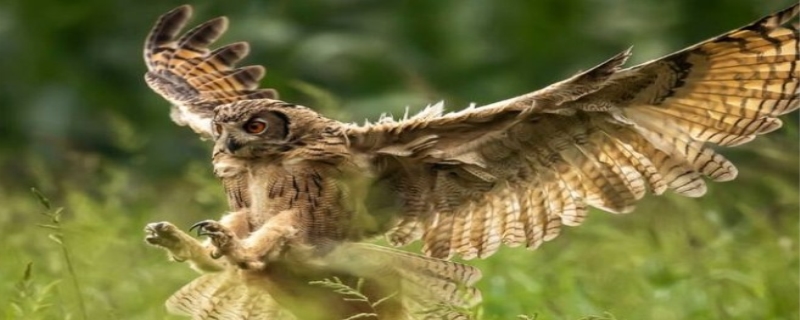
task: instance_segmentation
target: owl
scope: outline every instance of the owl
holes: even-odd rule
[[[213,142],[212,163],[228,197],[230,212],[221,219],[200,221],[191,228],[211,240],[207,246],[166,222],[147,225],[147,241],[166,248],[177,259],[190,260],[197,269],[236,273],[241,283],[271,282],[261,287],[281,306],[293,306],[285,291],[300,285],[312,275],[339,274],[377,280],[391,273],[396,281],[420,284],[429,280],[442,286],[441,303],[465,307],[479,295],[471,286],[480,274],[468,266],[445,261],[456,256],[466,259],[490,257],[503,245],[534,249],[558,236],[562,226],[579,226],[591,207],[614,213],[630,212],[646,194],[660,195],[667,191],[698,198],[706,192],[706,181],[734,180],[738,169],[712,146],[737,146],[781,127],[779,116],[798,109],[799,62],[797,17],[800,7],[795,5],[743,27],[639,66],[622,68],[631,53],[628,49],[588,70],[534,92],[487,105],[446,113],[442,103],[431,105],[414,115],[396,119],[387,116],[361,126],[327,118],[313,109],[279,100],[275,91],[258,87],[266,69],[260,66],[235,67],[250,49],[243,41],[212,50],[208,48],[227,28],[227,18],[212,19],[179,36],[192,11],[185,5],[162,15],[146,40],[144,55],[149,70],[144,77],[149,86],[172,104],[171,119]],[[423,256],[360,243],[383,234],[394,247],[421,240]],[[280,285],[276,278],[292,277],[289,269],[315,270]],[[401,283],[381,288],[412,288]],[[416,290],[408,289],[408,296],[419,296]]]

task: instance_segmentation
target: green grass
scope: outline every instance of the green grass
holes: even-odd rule
[[[594,212],[580,228],[566,228],[560,237],[536,251],[506,248],[487,260],[470,262],[484,270],[480,285],[485,300],[480,311],[483,319],[513,319],[521,314],[534,319],[796,319],[798,315],[798,193],[797,152],[784,144],[795,133],[792,128],[751,148],[728,154],[740,160],[741,179],[730,183],[712,185],[707,196],[698,200],[671,196],[647,199],[633,214],[616,215]],[[196,275],[184,265],[168,262],[165,254],[144,244],[142,228],[147,222],[168,220],[185,227],[198,220],[219,215],[225,207],[221,189],[203,160],[188,164],[181,178],[159,183],[137,174],[145,164],[118,167],[101,160],[94,162],[84,160],[69,171],[49,172],[37,157],[30,157],[30,172],[37,176],[37,186],[51,201],[47,209],[26,185],[0,189],[0,228],[4,245],[0,248],[0,281],[3,285],[2,314],[9,319],[170,319],[163,307],[163,300]],[[56,222],[54,213],[62,207]]]

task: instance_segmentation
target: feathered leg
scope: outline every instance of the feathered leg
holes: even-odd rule
[[[244,269],[263,269],[267,262],[276,260],[285,251],[288,242],[295,238],[298,232],[297,226],[299,222],[295,221],[297,216],[296,211],[292,210],[287,210],[279,213],[250,234],[245,238],[224,224],[225,220],[219,222],[212,220],[204,220],[193,225],[189,230],[197,229],[198,235],[208,236],[217,250],[211,251],[211,257],[215,259],[224,256],[228,258],[230,262]]]

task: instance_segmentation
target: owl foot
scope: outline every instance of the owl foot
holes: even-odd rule
[[[238,242],[233,232],[218,222],[213,220],[205,220],[194,224],[190,227],[189,232],[197,228],[197,236],[208,236],[212,244],[217,248],[211,252],[211,257],[217,259],[234,250],[234,248],[238,246]]]
[[[200,245],[195,238],[181,231],[171,223],[167,222],[148,223],[144,229],[146,235],[144,241],[149,244],[163,249],[167,251],[172,259],[178,262],[182,262],[191,258],[193,246]]]
[[[222,270],[224,265],[209,257],[209,249],[194,237],[180,230],[172,224],[167,222],[148,223],[144,229],[145,233],[145,242],[149,244],[166,250],[171,260],[179,262],[188,262],[192,268],[201,272],[213,272]]]
[[[263,269],[265,264],[257,259],[249,255],[239,240],[232,231],[217,221],[211,220],[204,220],[193,225],[189,230],[197,229],[197,236],[208,236],[215,248],[210,254],[211,258],[216,259],[225,256],[232,262],[243,269]]]

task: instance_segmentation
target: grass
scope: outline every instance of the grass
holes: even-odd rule
[[[594,212],[580,228],[566,228],[560,237],[536,251],[506,248],[487,260],[469,262],[481,268],[485,277],[479,282],[485,300],[479,312],[481,319],[798,319],[798,205],[798,167],[794,125],[789,130],[739,151],[726,153],[740,164],[741,177],[735,182],[712,185],[707,196],[698,200],[670,196],[645,200],[633,215],[616,215]],[[142,228],[148,222],[167,220],[185,228],[197,220],[218,216],[225,208],[223,194],[203,158],[188,164],[176,179],[155,179],[141,174],[147,163],[135,163],[124,166],[86,155],[62,166],[71,170],[56,170],[36,156],[28,155],[28,173],[36,178],[34,184],[50,201],[30,193],[30,186],[0,184],[0,230],[3,234],[0,258],[0,312],[6,319],[178,319],[166,314],[162,304],[169,295],[196,276],[184,265],[169,262],[162,252],[144,244]]]

